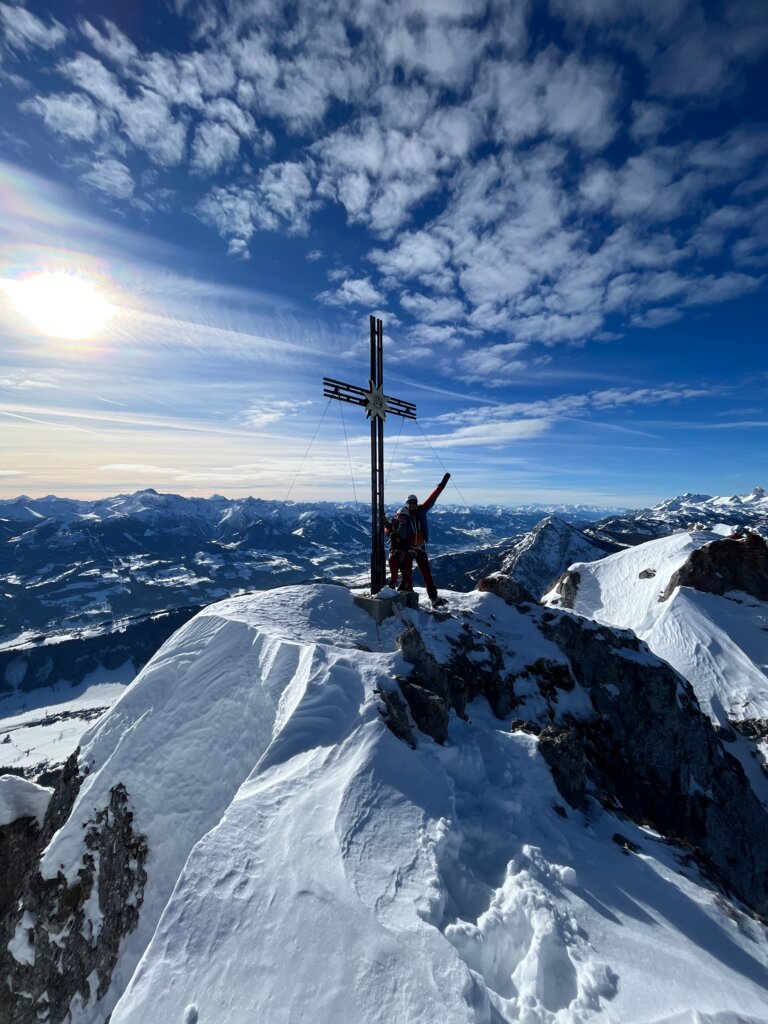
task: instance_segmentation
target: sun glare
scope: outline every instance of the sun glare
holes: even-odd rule
[[[39,272],[12,284],[7,290],[16,309],[40,331],[54,337],[77,340],[90,338],[102,329],[115,313],[115,309],[93,282],[75,274],[59,272]]]

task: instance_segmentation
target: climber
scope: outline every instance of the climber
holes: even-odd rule
[[[433,607],[443,606],[447,604],[444,598],[439,597],[431,572],[426,547],[428,541],[429,531],[427,514],[431,509],[450,478],[450,473],[445,473],[440,483],[423,503],[419,503],[418,498],[413,493],[408,496],[406,504],[399,514],[405,513],[407,517],[407,535],[410,554],[420,570]],[[412,564],[408,570],[412,573]]]
[[[402,573],[401,591],[412,591],[412,555],[410,549],[408,534],[408,521],[409,517],[407,511],[402,509],[390,520],[385,517],[383,521],[385,532],[389,539],[389,566],[390,574],[389,584],[394,590],[397,586],[398,574]]]

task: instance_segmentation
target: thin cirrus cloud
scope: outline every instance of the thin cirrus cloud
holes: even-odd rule
[[[768,262],[768,129],[750,94],[751,76],[768,49],[768,12],[749,0],[706,8],[681,0],[660,6],[645,0],[554,0],[539,11],[521,0],[469,0],[427,5],[408,0],[261,5],[235,0],[225,8],[191,0],[167,12],[167,23],[107,18],[88,1],[70,19],[0,2],[4,107],[17,137],[32,123],[42,158],[106,215],[67,216],[68,201],[31,186],[13,246],[3,234],[3,257],[21,265],[19,237],[42,247],[57,217],[85,251],[97,244],[113,270],[117,253],[128,248],[119,278],[137,286],[116,319],[112,341],[132,370],[131,403],[150,365],[184,383],[223,360],[266,369],[253,400],[227,410],[234,428],[289,427],[292,418],[266,388],[285,390],[292,367],[301,368],[296,402],[308,401],[305,380],[329,356],[343,363],[365,359],[365,310],[386,315],[388,365],[419,377],[452,402],[440,445],[474,449],[494,416],[473,421],[468,388],[485,393],[485,409],[498,409],[496,440],[511,445],[549,436],[565,416],[622,417],[654,402],[677,406],[703,398],[704,385],[686,384],[698,363],[665,351],[666,367],[643,355],[644,338],[670,337],[693,350],[699,328],[725,304],[747,309],[765,288]],[[637,386],[519,401],[521,381],[543,386],[582,375],[587,379],[637,378]],[[204,271],[151,274],[188,246],[219,279],[205,292]],[[138,230],[155,235],[164,256],[132,262]],[[251,303],[223,283],[227,275],[260,296]],[[618,372],[613,351],[623,351],[632,367]],[[11,342],[16,361],[24,345]]]

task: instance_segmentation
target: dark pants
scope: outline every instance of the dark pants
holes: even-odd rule
[[[412,556],[410,551],[404,550],[391,551],[389,559],[390,579],[390,586],[394,589],[397,585],[398,572],[402,573],[402,582],[399,588],[404,591],[413,589],[412,576]]]

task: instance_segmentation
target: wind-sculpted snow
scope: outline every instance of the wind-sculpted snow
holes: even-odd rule
[[[511,730],[480,697],[468,705],[466,721],[452,713],[444,746],[417,732],[413,750],[383,725],[377,690],[393,688],[411,669],[395,643],[407,626],[418,632],[430,657],[443,664],[460,643],[478,665],[492,657],[515,677],[531,662],[567,661],[531,616],[488,592],[449,596],[450,616],[407,610],[377,627],[340,587],[287,587],[220,603],[200,614],[170,639],[104,719],[86,735],[79,763],[88,770],[69,819],[47,847],[42,870],[74,879],[83,856],[82,825],[107,805],[116,785],[125,786],[137,832],[147,838],[146,881],[137,927],[126,937],[106,996],[73,1008],[72,1024],[130,1024],[295,1024],[303,1019],[318,1024],[617,1024],[757,1024],[768,1019],[768,942],[762,925],[724,898],[660,836],[593,806],[587,815],[564,806],[534,734]],[[594,713],[585,691],[578,684],[555,700],[559,722]],[[533,715],[546,710],[533,681],[520,677],[519,695]]]

